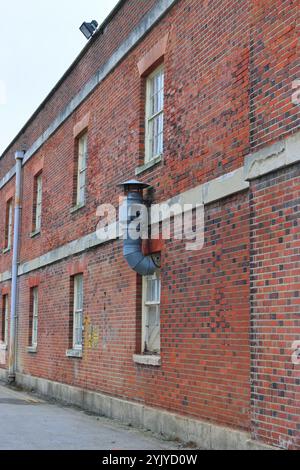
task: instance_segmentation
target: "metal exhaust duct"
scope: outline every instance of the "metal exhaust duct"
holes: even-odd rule
[[[159,267],[156,263],[154,255],[144,255],[142,251],[142,238],[136,236],[138,231],[136,227],[132,227],[132,223],[139,218],[140,214],[139,208],[144,207],[143,192],[144,189],[149,188],[149,185],[134,180],[130,180],[120,184],[119,186],[123,187],[126,197],[120,211],[120,221],[124,229],[123,242],[123,254],[128,264],[134,271],[143,276],[154,274]],[[142,229],[140,226],[140,232]]]

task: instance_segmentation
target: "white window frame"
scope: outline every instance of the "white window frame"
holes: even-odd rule
[[[2,324],[3,326],[4,324],[4,331],[2,332],[3,342],[3,343],[6,347],[8,343],[8,327],[9,307],[9,298],[8,294],[5,294],[3,297],[3,310],[2,314],[4,315],[4,320]]]
[[[145,163],[148,163],[155,159],[163,154],[164,120],[164,64],[163,64],[154,71],[154,72],[149,75],[146,82],[146,106],[145,113],[146,117],[145,128]],[[154,113],[153,108],[153,87],[154,79],[159,76],[163,76],[163,85],[161,89],[156,93],[160,96],[162,106],[158,108]],[[158,119],[162,119],[162,128],[160,133],[156,135],[155,132],[155,123],[160,120]],[[153,142],[156,138],[156,145],[157,151],[154,150]]]
[[[142,353],[147,354],[160,354],[160,312],[161,290],[161,282],[160,273],[157,271],[155,274],[147,276],[143,276],[142,285]],[[156,308],[156,331],[154,331],[154,335],[156,339],[154,345],[148,341],[152,339],[149,337],[149,308]],[[158,281],[156,287],[155,298],[151,300],[147,300],[148,282]]]
[[[32,327],[31,346],[36,349],[38,342],[38,287],[33,287],[32,290]]]
[[[83,133],[78,139],[77,147],[78,155],[77,181],[77,189],[76,206],[85,205],[86,180],[87,161],[88,155],[88,132]]]
[[[73,312],[73,349],[82,351],[83,335],[83,274],[79,274],[74,276],[73,280],[74,284],[74,291]]]
[[[40,173],[40,174],[36,176],[36,199],[35,204],[36,202],[35,209],[35,231],[40,231],[41,229],[42,206],[42,173]]]
[[[7,203],[7,217],[6,222],[7,220],[6,232],[7,241],[6,239],[6,245],[5,249],[7,250],[11,249],[12,235],[13,214],[13,201],[11,198]]]

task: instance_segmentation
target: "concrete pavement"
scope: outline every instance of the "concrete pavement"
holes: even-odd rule
[[[159,450],[163,449],[170,450],[178,449],[177,444],[157,439],[151,434],[130,428],[105,418],[93,416],[76,409],[48,402],[25,393],[13,390],[0,384],[0,450],[117,450]]]

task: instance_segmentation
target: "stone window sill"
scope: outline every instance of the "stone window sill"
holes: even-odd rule
[[[66,355],[67,357],[82,358],[82,350],[76,349],[70,349],[66,351]]]
[[[153,168],[155,166],[162,162],[162,155],[159,155],[159,156],[142,165],[142,166],[137,167],[135,171],[135,175],[137,176],[146,171]]]
[[[7,351],[8,347],[7,344],[3,343],[0,343],[0,350],[3,351]]]
[[[37,346],[31,346],[27,348],[27,352],[31,354],[33,354],[37,353]]]
[[[79,211],[83,208],[85,207],[85,203],[81,203],[83,204],[79,204],[71,208],[70,212],[71,214],[75,213]]]
[[[37,231],[33,231],[30,235],[30,238],[34,238],[38,236],[39,234],[40,236],[41,231],[39,230],[35,230]]]
[[[149,366],[160,367],[161,365],[161,357],[157,355],[133,355],[133,361],[137,364],[147,365]]]

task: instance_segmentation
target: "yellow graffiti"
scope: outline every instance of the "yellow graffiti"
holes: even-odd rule
[[[92,324],[89,316],[86,316],[84,320],[84,345],[85,349],[94,349],[98,348],[99,342],[99,329],[93,325]]]

